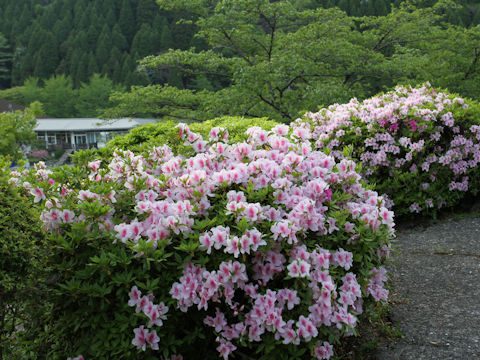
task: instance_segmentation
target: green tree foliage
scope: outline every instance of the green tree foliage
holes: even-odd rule
[[[54,76],[45,81],[41,97],[42,102],[44,105],[45,112],[50,116],[57,117],[75,117],[74,104],[75,99],[72,81],[71,78],[64,75],[57,75],[59,76]]]
[[[16,103],[28,106],[31,102],[40,101],[43,103],[45,111],[48,116],[61,118],[66,117],[97,117],[101,109],[114,105],[109,100],[109,96],[111,92],[116,91],[120,92],[124,91],[123,87],[116,84],[105,75],[95,73],[86,81],[80,84],[78,89],[73,89],[73,82],[71,77],[63,75],[54,76],[43,82],[36,78],[28,78],[22,86],[0,91],[0,98],[4,98]]]
[[[51,33],[45,32],[41,47],[35,55],[34,61],[35,65],[35,76],[42,78],[46,78],[55,72],[59,61],[58,48],[55,36]]]
[[[20,111],[0,113],[0,129],[2,136],[0,136],[0,156],[8,156],[15,160],[22,157],[21,151],[22,145],[29,145],[37,138],[33,130],[36,125],[36,117],[41,113],[41,109],[38,103],[34,103],[31,108],[27,108],[24,112]]]
[[[346,101],[352,97],[364,98],[402,82],[430,81],[436,86],[440,85],[470,97],[480,96],[476,84],[480,70],[477,65],[478,49],[477,28],[466,29],[444,23],[443,16],[454,4],[450,2],[439,2],[432,7],[417,8],[407,2],[387,15],[353,18],[334,8],[326,9],[320,8],[306,9],[287,0],[274,2],[263,0],[242,1],[232,0],[227,2],[195,1],[183,2],[164,0],[160,2],[164,9],[197,13],[198,36],[204,39],[213,50],[204,51],[188,50],[174,50],[144,59],[143,66],[150,71],[168,71],[169,75],[181,70],[184,90],[180,90],[183,85],[135,87],[130,94],[117,94],[114,98],[121,104],[110,114],[119,115],[149,114],[195,120],[202,120],[223,115],[268,116],[277,120],[292,121],[306,110],[314,110],[323,105]],[[204,85],[206,80],[215,80],[220,86],[214,91],[205,85],[202,90],[195,91],[199,77]]]
[[[97,1],[85,0],[50,0],[46,1],[32,0],[0,0],[0,31],[5,35],[6,41],[12,46],[7,50],[10,55],[14,54],[12,63],[7,70],[8,79],[6,83],[0,80],[0,89],[13,85],[21,85],[27,78],[34,76],[45,79],[57,74],[71,75],[75,88],[85,81],[92,75],[99,72],[112,78],[114,73],[123,63],[123,56],[127,55],[137,60],[136,53],[140,56],[155,54],[174,45],[187,49],[195,32],[192,26],[177,25],[175,44],[172,39],[172,31],[167,24],[174,24],[180,19],[180,14],[159,9],[155,0],[124,0],[120,1],[108,0]],[[144,77],[136,75],[136,67],[130,67],[129,73],[114,77],[126,83],[138,85],[146,83]],[[109,61],[114,47],[121,52],[117,61]],[[157,19],[165,19],[159,28]],[[95,57],[96,67],[91,59],[90,52]],[[153,79],[165,82],[167,77]],[[83,54],[87,54],[89,59],[82,59]],[[138,44],[133,44],[135,38]]]
[[[109,106],[109,94],[115,89],[119,89],[119,87],[114,85],[113,81],[106,77],[99,74],[93,74],[88,83],[82,83],[80,88],[78,89],[77,98],[75,105],[75,109],[79,115],[80,113],[82,117],[97,117],[101,108]]]
[[[123,0],[121,4],[120,13],[118,23],[123,33],[128,40],[131,41],[136,28],[135,15],[133,11],[131,1],[129,0]]]

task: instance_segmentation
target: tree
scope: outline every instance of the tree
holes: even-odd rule
[[[0,138],[0,155],[5,156],[9,156],[13,159],[18,159],[23,156],[20,151],[21,149],[21,145],[26,145],[30,144],[35,140],[36,136],[33,130],[36,125],[36,116],[40,114],[40,108],[38,102],[30,109],[27,108],[24,112],[20,111],[0,113],[0,127],[2,135]]]
[[[132,8],[130,0],[123,0],[121,5],[119,18],[118,23],[124,35],[129,43],[133,39],[136,30],[136,26],[134,13]]]
[[[8,45],[6,38],[0,33],[0,89],[9,87],[11,78],[11,69],[12,54]]]
[[[88,69],[89,61],[89,57],[87,53],[83,53],[78,63],[76,71],[74,74],[73,79],[73,83],[75,87],[76,87],[80,86],[81,82],[85,82],[87,81],[89,76]]]
[[[155,52],[155,42],[153,36],[152,28],[147,24],[142,24],[140,30],[138,31],[133,39],[130,53],[137,53],[142,58]]]
[[[231,0],[227,2],[205,0],[180,2],[172,0],[163,0],[160,5],[167,10],[181,11],[189,17],[196,15],[197,35],[205,40],[212,50],[203,51],[187,50],[172,50],[158,56],[147,57],[142,63],[145,68],[157,70],[181,71],[187,77],[203,74],[219,82],[224,88],[217,91],[176,90],[170,86],[152,86],[147,89],[136,88],[133,95],[123,94],[116,99],[126,104],[125,109],[134,110],[133,99],[137,101],[139,113],[147,113],[146,104],[157,103],[152,114],[160,116],[184,117],[200,120],[223,115],[245,115],[255,117],[267,116],[282,121],[291,121],[307,110],[311,110],[337,102],[344,102],[353,97],[364,98],[394,85],[399,81],[416,80],[426,71],[433,79],[436,75],[429,72],[428,67],[414,69],[410,64],[418,62],[419,57],[430,62],[437,61],[438,49],[428,54],[420,48],[427,43],[439,45],[437,32],[445,31],[438,25],[446,5],[440,1],[435,7],[417,9],[408,3],[383,17],[351,18],[338,9],[298,9],[288,0],[279,1],[255,0],[249,1]],[[150,97],[138,102],[140,93]],[[167,93],[176,101],[165,101]],[[165,108],[160,107],[165,102]]]
[[[109,106],[109,95],[114,89],[119,90],[120,88],[115,86],[111,80],[105,76],[101,76],[100,74],[93,74],[90,78],[88,84],[82,83],[80,88],[78,90],[78,95],[75,104],[75,108],[77,111],[79,117],[97,117],[99,113],[99,110]]]
[[[55,36],[50,32],[45,32],[45,37],[43,40],[43,44],[35,56],[35,69],[34,73],[36,77],[42,78],[46,78],[54,74],[59,62],[58,48]]]
[[[75,93],[73,89],[72,79],[64,75],[51,76],[52,77],[45,81],[41,100],[44,105],[44,109],[47,114],[54,117],[74,117],[75,115],[74,103],[75,99]]]
[[[173,48],[173,39],[170,28],[167,21],[165,20],[161,27],[161,34],[160,39],[159,50],[169,50],[167,49]]]
[[[118,24],[115,24],[112,30],[111,35],[112,46],[113,46],[117,47],[120,51],[124,51],[127,50],[128,46],[126,38],[124,37]]]
[[[27,79],[26,79],[23,86],[23,104],[28,105],[29,105],[33,102],[38,101],[41,99],[42,93],[42,89],[39,85],[39,80],[40,79],[31,77]]]
[[[151,24],[154,18],[155,14],[159,12],[158,6],[156,5],[154,0],[139,0],[136,10],[136,20],[137,26],[141,26],[141,24]]]

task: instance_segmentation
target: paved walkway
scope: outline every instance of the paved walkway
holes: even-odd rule
[[[374,357],[379,360],[404,360],[457,359],[461,360],[480,359],[480,217],[457,220],[447,220],[425,228],[420,227],[398,231],[396,244],[399,248],[394,263],[389,266],[394,288],[391,292],[390,297],[392,304],[391,318],[405,337],[395,343],[383,345],[378,349]]]

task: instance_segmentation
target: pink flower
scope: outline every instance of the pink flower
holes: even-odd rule
[[[61,216],[62,219],[64,223],[69,223],[73,222],[74,216],[75,218],[75,214],[73,211],[65,209],[62,213]]]
[[[237,349],[237,347],[231,343],[232,342],[226,340],[223,338],[217,337],[217,341],[221,344],[216,348],[220,355],[221,356],[222,356],[224,360],[227,360],[229,356],[233,351]]]
[[[146,346],[147,342],[146,338],[148,333],[148,331],[144,330],[144,326],[140,326],[139,328],[135,328],[134,331],[135,336],[133,340],[132,339],[132,344],[136,346],[138,348],[136,349],[141,349],[144,351],[146,350]]]
[[[320,343],[317,344],[314,349],[314,354],[317,359],[330,359],[331,356],[333,356],[333,346],[331,345],[327,342],[323,342],[323,345],[319,345]]]
[[[97,171],[99,169],[101,162],[100,160],[95,160],[97,161],[93,161],[88,163],[88,168],[89,166],[92,170]]]
[[[151,332],[146,331],[145,334],[145,340],[150,346],[152,350],[159,350],[159,348],[158,343],[160,339],[157,335],[156,330],[154,330]]]
[[[44,193],[42,188],[37,187],[35,188],[30,190],[30,192],[34,197],[34,202],[36,203],[46,199],[46,197]]]

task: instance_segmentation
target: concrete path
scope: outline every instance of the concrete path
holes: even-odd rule
[[[380,360],[413,360],[448,359],[471,360],[480,359],[480,216],[458,220],[447,220],[425,228],[419,227],[412,229],[398,231],[396,244],[399,248],[393,263],[389,265],[393,286],[390,296],[392,310],[391,315],[393,322],[405,337],[395,343],[382,345],[376,352],[373,358]]]

